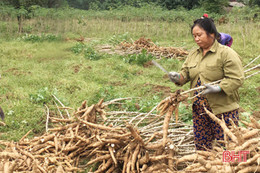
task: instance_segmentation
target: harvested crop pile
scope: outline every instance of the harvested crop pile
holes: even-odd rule
[[[178,159],[176,164],[185,164],[188,166],[183,170],[186,172],[192,172],[227,173],[231,173],[235,172],[239,173],[260,172],[260,125],[255,119],[251,117],[251,123],[243,122],[247,127],[238,127],[234,124],[229,129],[225,124],[224,120],[220,120],[213,114],[207,110],[206,111],[213,120],[220,124],[223,129],[225,134],[223,144],[223,146],[218,145],[214,146],[212,150],[206,151],[197,151],[196,154],[188,155]],[[231,140],[226,140],[229,138]]]
[[[101,100],[96,104],[88,106],[85,100],[78,109],[74,111],[73,116],[48,117],[46,122],[51,121],[50,128],[46,127],[47,131],[44,135],[30,139],[27,138],[29,132],[22,137],[18,142],[0,141],[0,144],[3,149],[0,148],[0,172],[51,172],[59,173],[64,172],[80,172],[86,169],[90,172],[126,172],[124,173],[137,172],[147,173],[154,172],[162,173],[181,172],[259,172],[260,154],[260,134],[259,136],[260,125],[251,117],[251,123],[243,122],[248,128],[234,126],[227,128],[224,122],[217,118],[212,113],[208,112],[212,119],[218,122],[224,130],[225,136],[224,146],[215,146],[211,151],[194,151],[193,136],[192,128],[186,124],[170,121],[173,112],[177,112],[179,103],[187,99],[184,93],[179,90],[162,101],[148,113],[131,112],[121,111],[106,112],[105,107],[110,104],[120,103],[122,99],[118,99],[108,102]],[[224,151],[224,147],[229,151],[250,151],[247,162],[222,162],[222,156]],[[151,113],[157,108],[160,115]]]
[[[144,49],[148,51],[147,52],[158,58],[164,57],[169,58],[175,58],[177,57],[182,59],[182,57],[188,55],[188,52],[182,49],[183,48],[169,47],[162,47],[158,46],[155,44],[149,39],[147,39],[143,37],[140,38],[132,43],[125,42],[121,42],[118,46],[128,54],[137,54],[141,52],[143,48]]]
[[[163,126],[164,117],[162,116],[150,113],[146,114],[142,113],[125,112],[120,115],[120,112],[114,112],[106,113],[104,109],[110,102],[104,103],[102,99],[99,103],[87,107],[86,101],[76,110],[71,118],[65,118],[49,117],[52,123],[44,135],[30,139],[27,138],[29,132],[17,142],[0,141],[0,144],[5,147],[0,150],[0,171],[7,172],[11,172],[15,171],[20,172],[78,172],[91,167],[96,172],[156,172],[172,172],[176,170],[175,165],[177,158],[188,153],[194,153],[194,147],[190,127],[181,123],[169,123],[168,132],[169,134],[164,146],[163,141]],[[173,98],[170,100],[179,100]]]

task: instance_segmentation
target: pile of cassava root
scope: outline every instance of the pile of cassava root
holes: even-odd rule
[[[222,145],[216,143],[212,150],[204,151],[196,151],[196,153],[191,155],[187,155],[177,160],[176,165],[185,163],[187,167],[184,170],[184,172],[193,172],[224,173],[251,173],[260,172],[260,124],[252,117],[250,117],[251,123],[249,123],[242,121],[247,127],[237,127],[233,122],[231,127],[228,128],[223,120],[218,119],[214,114],[205,109],[211,118],[219,124],[224,130],[224,141],[222,141]]]
[[[122,50],[123,50],[128,54],[133,54],[140,53],[142,50],[143,49],[147,50],[147,52],[158,58],[164,57],[169,58],[175,58],[177,57],[181,59],[189,53],[181,48],[171,47],[162,47],[158,46],[149,39],[147,39],[143,37],[142,37],[137,40],[131,43],[125,41],[120,43],[119,46]]]
[[[59,118],[56,116],[47,116],[51,123],[47,124],[46,133],[41,136],[30,139],[28,137],[30,131],[21,138],[18,142],[0,141],[0,172],[22,172],[47,173],[78,172],[85,171],[98,173],[99,172],[147,173],[154,172],[162,173],[181,172],[216,172],[225,171],[234,172],[248,169],[243,172],[253,172],[259,170],[259,124],[252,118],[252,123],[247,123],[248,128],[238,127],[233,126],[230,130],[226,127],[221,120],[216,120],[216,116],[210,113],[211,117],[223,126],[226,135],[225,139],[230,138],[230,140],[223,141],[226,149],[235,151],[250,150],[250,155],[246,163],[223,163],[221,159],[223,151],[223,147],[215,146],[212,151],[199,151],[195,153],[193,141],[193,132],[191,127],[177,121],[178,104],[188,97],[180,94],[180,91],[176,91],[167,98],[159,103],[155,108],[159,111],[159,115],[149,112],[148,114],[132,112],[106,112],[105,108],[109,103],[101,100],[96,104],[88,106],[86,101],[70,116]],[[172,113],[175,112],[175,122],[171,122]]]
[[[132,117],[135,121],[130,122],[129,119],[124,122],[124,126],[117,126],[106,120],[109,120],[104,109],[106,105],[102,99],[99,103],[87,106],[86,101],[76,110],[71,118],[59,118],[56,116],[49,117],[48,131],[41,136],[32,138],[32,139],[27,138],[30,131],[21,138],[18,142],[0,141],[0,172],[30,172],[39,173],[44,172],[48,173],[57,172],[79,172],[87,169],[90,172],[159,172],[172,172],[176,170],[175,165],[178,153],[182,153],[178,149],[178,147],[185,149],[187,143],[187,149],[191,148],[194,149],[191,139],[186,142],[184,138],[190,138],[186,133],[191,131],[190,127],[174,123],[171,126],[176,128],[176,135],[174,129],[169,133],[178,136],[178,140],[173,140],[159,132],[166,129],[162,126],[155,133],[147,134],[148,129],[143,129],[143,132],[139,131],[138,127],[135,127],[133,122],[141,120],[136,117]],[[144,122],[153,124],[157,122],[159,128],[163,116],[152,114],[146,119],[142,119],[142,124]],[[182,146],[177,146],[181,141]],[[190,153],[195,152],[192,149]]]

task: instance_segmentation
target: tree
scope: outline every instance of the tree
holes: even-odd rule
[[[175,9],[179,7],[183,7],[187,9],[191,9],[196,6],[199,5],[199,0],[160,0],[159,3],[161,5],[165,7],[170,10],[173,9]]]
[[[29,17],[30,15],[30,13],[32,13],[34,8],[30,8],[33,6],[37,6],[49,8],[58,7],[62,6],[66,1],[64,0],[0,0],[0,2],[6,5],[9,5],[14,7],[17,11],[18,28],[18,33],[22,32],[22,21]]]
[[[250,0],[249,3],[251,6],[256,5],[258,5],[260,8],[260,0]]]
[[[228,6],[229,2],[229,0],[200,0],[199,3],[204,9],[210,12],[215,13],[219,13],[219,14],[223,13],[224,9],[224,7]]]

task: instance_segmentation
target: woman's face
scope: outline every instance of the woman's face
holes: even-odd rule
[[[208,35],[205,30],[197,25],[193,28],[192,32],[194,39],[198,46],[202,48],[202,49],[206,49],[210,48],[214,41],[214,34],[210,34]]]

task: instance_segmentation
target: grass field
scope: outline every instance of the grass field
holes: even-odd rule
[[[0,68],[0,104],[6,115],[6,127],[0,127],[0,139],[18,140],[27,132],[32,129],[31,136],[45,132],[46,112],[46,107],[55,109],[53,94],[66,106],[76,109],[86,99],[89,105],[95,103],[103,97],[105,101],[117,98],[132,97],[134,98],[126,102],[120,109],[135,111],[147,112],[169,94],[178,88],[165,77],[162,71],[153,66],[145,67],[141,65],[128,63],[123,60],[128,57],[115,54],[106,54],[96,51],[96,47],[102,45],[110,45],[114,46],[124,40],[128,41],[135,40],[141,37],[149,38],[158,45],[163,46],[181,47],[188,51],[196,47],[190,32],[190,23],[184,21],[142,20],[131,20],[127,21],[114,19],[95,18],[77,19],[69,18],[65,20],[41,19],[42,20],[32,19],[24,22],[24,29],[30,31],[29,35],[16,33],[17,25],[15,19],[1,21],[1,27],[7,29],[1,33],[0,48],[1,59]],[[251,20],[240,20],[236,22],[229,22],[221,25],[217,23],[217,27],[220,32],[230,33],[234,40],[232,48],[240,54],[244,65],[247,64],[260,54],[260,22]],[[260,75],[248,79],[240,90],[241,101],[240,106],[245,112],[241,113],[242,118],[247,119],[249,115],[259,112],[260,102],[259,91]],[[182,66],[183,60],[161,58],[158,62],[170,71],[177,71]],[[190,121],[191,109],[183,106],[180,113],[184,120]],[[79,44],[76,40],[81,37],[85,38],[83,44]],[[182,89],[186,90],[190,87],[186,85]],[[110,109],[119,109],[118,107],[110,107]],[[259,60],[253,64],[259,64]]]

